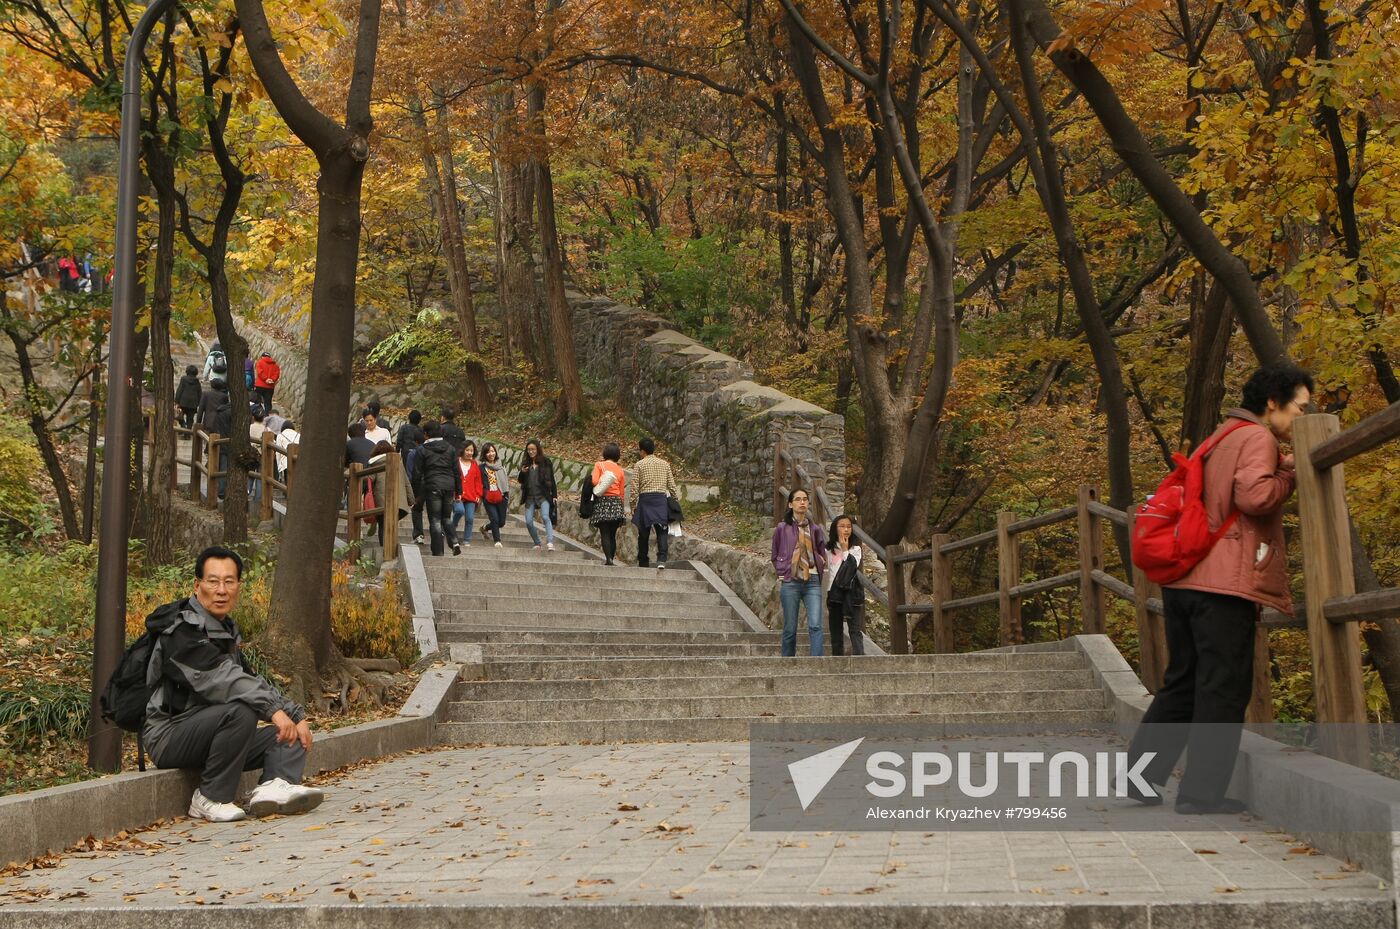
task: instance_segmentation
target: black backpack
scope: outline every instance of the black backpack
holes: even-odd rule
[[[212,360],[211,373],[222,375],[227,373],[227,362],[226,357],[223,352],[217,350],[211,353]]]
[[[163,605],[146,618],[146,631],[126,648],[100,698],[101,716],[124,730],[138,734],[138,746],[145,720],[147,707],[154,689],[147,685],[148,669],[157,639],[177,621],[188,600],[181,600]],[[140,769],[145,771],[143,751],[138,751]]]

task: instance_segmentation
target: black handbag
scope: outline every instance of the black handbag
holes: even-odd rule
[[[549,511],[550,521],[552,525],[558,525],[559,513],[557,499],[551,499],[549,503]]]
[[[588,519],[593,515],[595,508],[592,477],[591,473],[585,476],[581,487],[579,509],[580,518]]]

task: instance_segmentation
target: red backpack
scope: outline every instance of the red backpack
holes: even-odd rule
[[[1239,511],[1233,508],[1215,533],[1210,531],[1203,496],[1203,467],[1206,456],[1228,435],[1239,428],[1256,424],[1243,420],[1239,420],[1202,445],[1189,457],[1178,452],[1172,456],[1176,466],[1137,510],[1131,547],[1133,563],[1152,581],[1158,584],[1169,584],[1183,577],[1203,559],[1239,516]]]

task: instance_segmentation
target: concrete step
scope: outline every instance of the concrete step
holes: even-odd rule
[[[776,640],[771,644],[684,644],[660,643],[616,645],[553,643],[509,645],[486,644],[479,646],[487,661],[495,661],[591,659],[596,660],[614,660],[632,658],[672,658],[767,657],[781,654],[779,644]],[[440,633],[440,641],[447,645],[456,660],[466,660],[459,650],[466,646],[446,638]]]
[[[675,594],[688,593],[713,593],[713,587],[692,572],[667,571],[664,577],[656,571],[628,573],[607,570],[612,573],[597,578],[581,575],[541,575],[529,572],[508,572],[477,570],[453,573],[449,576],[437,577],[430,582],[433,594],[474,594],[482,596],[522,596],[557,590],[561,584],[573,583],[569,577],[579,578],[578,584],[597,585],[611,591],[635,593]]]
[[[1026,709],[1008,712],[951,712],[937,716],[891,715],[834,715],[816,714],[676,719],[620,719],[490,722],[445,722],[434,728],[438,743],[448,745],[534,745],[609,742],[692,742],[709,741],[740,742],[749,740],[751,725],[833,723],[870,727],[903,724],[987,725],[1025,723]],[[1103,708],[1036,712],[1036,721],[1050,727],[1112,723],[1113,713]]]
[[[682,631],[651,629],[630,631],[577,629],[568,631],[522,629],[508,626],[474,626],[455,630],[454,642],[503,645],[556,644],[594,645],[628,645],[643,644],[674,645],[697,644],[766,644],[779,642],[781,634],[774,632],[730,631]],[[805,644],[805,632],[799,635],[799,642]]]
[[[433,605],[440,610],[495,610],[534,611],[586,615],[593,612],[605,615],[616,609],[629,613],[684,616],[729,615],[727,600],[718,594],[699,591],[617,591],[608,588],[560,582],[538,588],[526,594],[488,594],[476,591],[464,593],[433,593]]]
[[[838,692],[857,694],[920,693],[974,693],[1000,690],[1017,692],[1086,690],[1094,687],[1090,671],[954,671],[887,673],[880,672],[796,675],[704,676],[629,679],[613,678],[602,680],[539,680],[460,682],[454,693],[454,701],[520,700],[585,700],[617,698],[669,698],[681,693],[687,697],[824,694]]]
[[[507,532],[502,533],[502,550],[494,549],[494,541],[489,534],[482,534],[483,525],[479,520],[474,528],[471,544],[473,550],[480,547],[499,551],[508,550],[518,552],[531,551],[533,543],[526,535]],[[399,537],[400,544],[412,544],[412,531],[400,528]],[[430,543],[431,537],[425,526],[423,546],[426,550]],[[556,542],[556,551],[564,551],[565,547]],[[458,525],[459,542],[464,527]]]
[[[440,637],[445,627],[478,625],[511,626],[536,629],[636,631],[650,629],[681,632],[696,631],[745,631],[743,624],[725,607],[708,607],[700,611],[683,606],[635,604],[619,604],[604,606],[587,601],[507,601],[503,607],[495,609],[476,609],[440,608],[435,611]]]
[[[428,545],[420,546],[425,566],[429,569],[430,578],[433,569],[447,569],[458,570],[476,568],[549,571],[558,568],[593,565],[604,567],[603,563],[581,553],[561,549],[552,553],[529,550],[501,549],[473,544],[470,548],[463,548],[460,555],[453,556],[449,547],[442,556],[431,556]]]
[[[453,722],[572,721],[757,717],[770,714],[796,718],[812,712],[830,715],[940,716],[950,713],[1040,713],[1048,711],[1093,710],[1104,709],[1105,697],[1100,689],[1025,691],[955,692],[851,693],[836,689],[813,694],[782,694],[690,696],[678,685],[674,696],[663,700],[649,697],[570,700],[548,699],[506,699],[486,701],[457,701],[448,705],[448,719]],[[839,689],[840,676],[822,674],[819,679]]]
[[[937,671],[1083,670],[1086,666],[1082,657],[1072,652],[982,652],[960,654],[823,657],[783,657],[776,655],[707,659],[681,658],[646,658],[602,660],[582,658],[575,660],[491,660],[472,670],[467,679],[478,680],[647,678],[700,676],[807,675],[815,673],[862,672],[871,670],[869,662],[878,661],[881,672]]]
[[[606,566],[600,561],[578,554],[556,552],[544,558],[536,555],[503,557],[494,549],[477,552],[474,545],[471,551],[463,549],[463,555],[434,557],[425,554],[423,560],[430,580],[459,578],[465,576],[472,578],[482,577],[509,582],[525,577],[556,579],[566,577],[583,577],[600,583],[609,584],[615,581],[655,579],[659,582],[681,580],[692,582],[703,579],[687,565],[678,564],[663,571],[655,568],[641,568],[631,565]]]

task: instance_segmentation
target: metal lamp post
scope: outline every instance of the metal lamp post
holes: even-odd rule
[[[155,25],[177,0],[152,0],[133,30],[126,49],[121,110],[116,236],[109,355],[107,413],[102,480],[88,765],[100,771],[119,771],[121,762],[121,730],[100,716],[100,695],[117,664],[125,646],[125,616],[127,587],[129,510],[127,492],[130,463],[132,368],[137,286],[137,205],[139,186],[141,107],[141,68],[145,45]]]

